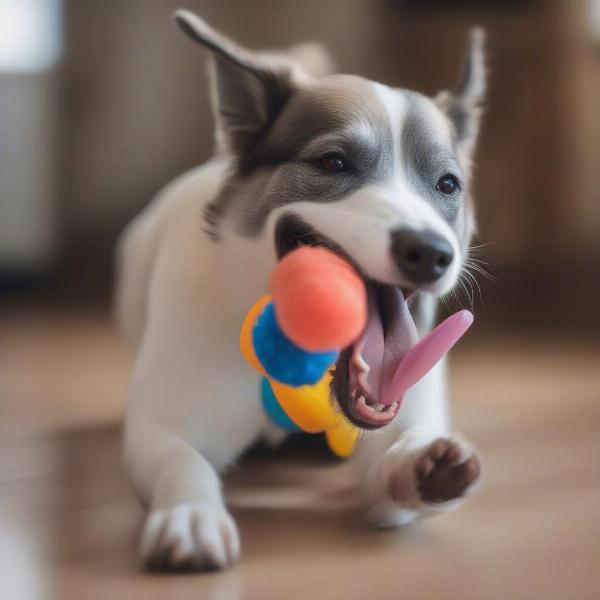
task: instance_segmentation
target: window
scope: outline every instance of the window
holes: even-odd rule
[[[0,0],[0,72],[40,72],[51,68],[59,59],[62,48],[62,0]]]

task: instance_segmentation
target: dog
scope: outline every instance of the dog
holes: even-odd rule
[[[136,349],[124,434],[124,461],[137,492],[148,509],[140,544],[141,559],[151,567],[167,569],[212,569],[228,567],[240,554],[239,533],[223,499],[220,475],[250,445],[263,435],[274,442],[285,435],[264,416],[258,393],[258,375],[244,362],[239,350],[239,330],[246,311],[268,288],[269,275],[280,257],[299,244],[322,244],[337,250],[357,268],[369,288],[369,318],[380,324],[387,352],[395,337],[393,318],[384,312],[405,301],[421,335],[433,328],[438,300],[457,284],[475,226],[473,204],[469,192],[472,160],[485,92],[484,34],[479,28],[471,31],[462,78],[456,87],[431,99],[414,91],[396,89],[355,76],[331,74],[326,51],[315,45],[300,46],[287,53],[253,52],[239,47],[191,12],[179,10],[174,17],[185,33],[212,53],[213,102],[216,119],[215,158],[172,181],[126,229],[117,244],[116,318],[125,336]],[[382,527],[395,527],[456,508],[480,481],[480,460],[471,445],[449,428],[444,360],[407,393],[398,414],[373,400],[358,410],[348,383],[348,351],[340,355],[332,388],[332,402],[365,432],[354,460],[357,484],[364,492],[366,521]]]

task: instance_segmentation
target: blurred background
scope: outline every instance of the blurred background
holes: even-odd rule
[[[282,48],[311,38],[328,46],[341,72],[355,73],[381,82],[433,94],[457,81],[467,30],[478,24],[487,28],[490,89],[476,163],[474,188],[479,220],[478,254],[495,280],[480,277],[471,299],[465,294],[454,303],[475,308],[477,325],[455,357],[459,375],[454,380],[459,424],[492,455],[491,495],[514,478],[514,465],[523,461],[523,454],[499,457],[514,436],[529,440],[526,452],[530,473],[547,473],[521,498],[525,504],[560,487],[575,460],[584,490],[554,510],[584,516],[588,532],[600,531],[590,500],[597,502],[600,473],[591,458],[599,449],[600,351],[600,0],[33,0],[0,0],[0,446],[3,508],[21,516],[21,532],[30,530],[34,554],[40,527],[55,545],[58,525],[85,532],[63,552],[71,558],[98,543],[94,518],[124,524],[118,508],[130,492],[113,474],[118,464],[118,433],[131,357],[119,340],[109,318],[113,244],[120,230],[169,179],[211,157],[214,129],[209,108],[204,51],[183,39],[170,20],[172,10],[185,5],[249,48]],[[566,592],[562,597],[596,597],[600,589],[592,573],[580,571],[578,594],[573,594],[571,571],[545,591]],[[96,505],[100,496],[114,513],[92,513],[92,520],[43,520]],[[586,559],[600,559],[599,544],[585,538],[576,549]],[[0,542],[0,566],[14,548],[14,534]],[[99,469],[107,479],[90,483],[88,468]],[[102,558],[114,550],[104,529]],[[492,510],[485,504],[481,523]]]
[[[489,33],[490,93],[478,155],[475,186],[480,228],[480,243],[492,243],[485,251],[501,284],[484,293],[487,308],[479,317],[487,323],[542,329],[551,325],[590,333],[597,314],[600,254],[600,118],[600,3],[596,0],[500,0],[496,1],[440,0],[225,1],[107,0],[101,3],[83,0],[2,0],[0,16],[0,211],[0,268],[2,285],[36,283],[35,293],[43,289],[69,289],[69,297],[89,291],[95,300],[108,298],[112,246],[119,229],[171,178],[211,156],[213,141],[205,72],[206,53],[183,40],[170,21],[170,13],[179,3],[194,9],[242,43],[252,48],[283,47],[308,39],[319,40],[330,49],[341,71],[356,73],[391,85],[412,88],[432,94],[456,81],[467,29],[481,23]],[[578,308],[556,322],[557,312],[576,297]]]

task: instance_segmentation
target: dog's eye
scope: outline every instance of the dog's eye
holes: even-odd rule
[[[337,154],[328,154],[319,159],[318,164],[325,170],[331,173],[336,173],[343,172],[348,170],[347,164],[345,160],[341,155]]]
[[[437,183],[436,188],[437,190],[446,195],[451,195],[456,191],[460,190],[460,184],[458,180],[454,175],[450,174],[446,174],[441,177]]]

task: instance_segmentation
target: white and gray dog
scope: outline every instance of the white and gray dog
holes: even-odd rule
[[[136,488],[149,509],[141,540],[141,556],[148,565],[165,569],[226,567],[240,555],[237,527],[224,503],[219,475],[260,435],[273,439],[284,435],[267,422],[258,397],[258,376],[241,358],[238,335],[245,312],[268,288],[268,278],[279,257],[300,243],[326,245],[345,255],[361,273],[369,289],[369,321],[382,332],[381,354],[368,357],[370,373],[382,372],[383,353],[394,355],[394,339],[403,336],[393,312],[407,303],[421,336],[434,325],[437,298],[455,287],[465,261],[474,225],[473,207],[467,191],[485,84],[482,31],[473,30],[461,84],[431,99],[415,92],[393,88],[355,76],[329,74],[327,54],[316,45],[300,46],[287,53],[254,53],[237,46],[190,12],[178,11],[175,19],[187,34],[212,52],[217,148],[215,158],[170,183],[125,232],[119,243],[119,275],[116,304],[121,329],[137,349],[125,430],[125,461]],[[332,388],[332,400],[349,419],[365,430],[355,459],[357,483],[364,492],[366,517],[377,526],[397,526],[456,507],[479,481],[480,463],[471,446],[450,430],[443,361],[408,393],[399,412],[369,397],[359,410],[349,382],[351,348],[340,355]]]

